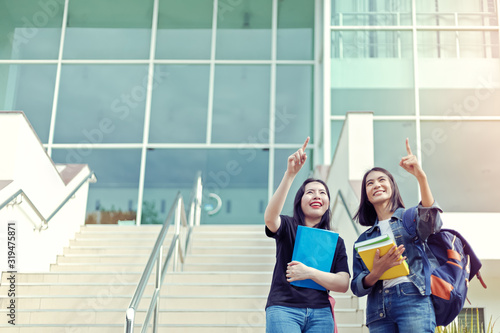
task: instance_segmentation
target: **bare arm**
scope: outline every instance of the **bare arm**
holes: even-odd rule
[[[309,137],[308,136],[303,146],[293,154],[288,157],[287,164],[287,169],[280,184],[270,200],[264,214],[265,223],[269,230],[274,233],[279,229],[281,223],[280,214],[283,208],[287,196],[294,179],[296,175],[300,170],[304,164],[307,158],[305,151],[307,145],[309,141]]]
[[[286,274],[288,282],[300,280],[310,279],[329,290],[343,293],[347,291],[349,287],[349,274],[346,272],[340,272],[336,273],[324,272],[308,266],[296,261],[292,261],[292,262],[288,264],[287,270],[287,274]]]
[[[427,176],[418,162],[416,156],[412,154],[408,138],[406,140],[406,147],[408,155],[402,158],[399,164],[407,171],[416,177],[417,181],[418,181],[422,199],[422,207],[429,207],[433,205],[434,199],[429,185],[427,180]]]

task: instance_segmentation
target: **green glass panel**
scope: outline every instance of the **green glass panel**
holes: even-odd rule
[[[340,137],[341,132],[343,127],[344,121],[336,120],[332,121],[331,122],[331,156],[335,156],[335,154]],[[330,161],[325,161],[325,164],[329,164],[332,162]]]
[[[169,143],[183,143],[206,142],[206,136],[209,81],[209,66],[197,65],[167,65],[165,66],[157,65],[161,72],[165,74],[166,79],[159,83],[153,90],[150,129],[150,137],[149,142],[156,143],[162,142]]]
[[[38,59],[57,59],[59,52],[62,18],[64,10],[64,2],[53,0],[44,1],[32,0],[18,0],[14,1],[0,1],[0,59],[21,59],[25,60]]]
[[[292,0],[290,1],[282,1],[278,2],[278,19],[277,42],[277,58],[280,60],[309,60],[313,59],[314,51],[314,25],[315,1]]]
[[[55,65],[0,65],[0,110],[10,110],[23,111],[42,142],[47,144],[48,140],[51,117],[57,66]]]
[[[259,59],[271,59],[272,27],[272,2],[267,0],[240,0],[238,1],[219,1],[218,13],[217,17],[216,58],[221,59],[239,60],[246,59],[250,60]]]
[[[212,27],[213,5],[212,1],[189,0],[161,0],[159,7],[158,29],[157,34],[156,57],[163,59],[210,59]]]
[[[108,1],[90,0],[71,0],[69,4],[69,9],[63,57],[67,59],[148,59],[150,50],[153,6],[153,0],[114,0]]]
[[[276,86],[275,134],[275,142],[280,143],[288,143],[293,142],[301,144],[307,136],[313,136],[313,122],[312,115],[314,114],[313,105],[313,66],[297,66],[277,65]]]
[[[258,65],[218,65],[215,69],[212,138],[213,143],[247,143],[254,142],[265,143],[269,142],[270,67]]]
[[[146,65],[63,65],[61,72],[61,80],[54,138],[54,142],[59,143],[133,143],[143,142],[143,130],[148,69]],[[158,69],[155,73],[154,83],[158,84],[167,76]]]
[[[52,152],[52,158],[55,163],[81,163],[88,164],[90,169],[94,171],[98,182],[90,184],[88,197],[86,223],[98,223],[102,224],[115,223],[119,220],[135,220],[136,216],[138,192],[141,151],[140,149],[88,149],[81,145],[68,149],[54,149]]]
[[[431,189],[436,200],[445,212],[500,212],[499,204],[500,198],[498,190],[500,186],[500,154],[498,154],[498,142],[500,142],[500,122],[484,121],[456,121],[421,122],[421,131],[423,168],[426,172]]]
[[[166,216],[167,210],[161,211],[162,200],[166,200],[167,208],[171,205],[178,189],[181,189],[184,200],[188,201],[195,177],[198,171],[202,172],[204,191],[202,200],[204,209],[215,208],[215,203],[209,194],[214,192],[222,199],[222,209],[213,217],[205,213],[202,217],[202,223],[237,224],[257,224],[263,222],[263,211],[260,210],[262,202],[267,202],[268,163],[268,152],[251,148],[236,149],[150,149],[147,154],[144,197],[152,211],[156,212],[159,220],[163,220]]]
[[[377,0],[345,1],[341,0],[331,0],[332,25],[347,26],[392,26],[411,25],[412,19],[412,0],[397,0],[393,1]]]
[[[376,115],[415,115],[415,101],[413,89],[344,89],[340,88],[331,90],[331,106],[333,115],[345,115],[345,113],[355,111],[367,111],[372,112]]]
[[[392,173],[397,184],[404,202],[407,207],[417,205],[419,200],[418,193],[418,183],[415,177],[398,165],[402,157],[407,155],[405,140],[409,137],[410,146],[415,154],[417,149],[416,138],[416,125],[414,121],[374,121],[374,162],[375,166],[382,167]]]

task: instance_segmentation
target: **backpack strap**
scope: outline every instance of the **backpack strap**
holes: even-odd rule
[[[431,292],[431,264],[425,251],[421,240],[418,235],[416,226],[417,208],[416,206],[406,209],[403,215],[403,225],[406,230],[411,237],[423,260],[423,264],[425,283],[425,294],[430,296]]]
[[[416,207],[412,207],[410,208],[405,210],[404,214],[403,215],[403,225],[406,230],[411,237],[412,237],[414,242],[418,240],[418,236],[416,228],[416,217],[417,211]]]

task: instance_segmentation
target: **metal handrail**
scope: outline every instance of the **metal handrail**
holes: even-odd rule
[[[159,300],[161,288],[170,260],[173,258],[173,271],[177,270],[179,256],[182,263],[184,263],[185,255],[189,245],[189,240],[192,228],[200,224],[202,193],[202,189],[201,172],[198,172],[193,189],[190,201],[190,209],[189,218],[186,218],[184,202],[179,190],[175,200],[170,209],[167,217],[158,236],[141,278],[125,314],[125,333],[132,333],[134,329],[134,323],[135,315],[154,266],[156,263],[155,289],[151,298],[151,301],[142,326],[141,332],[146,333],[152,315],[153,317],[153,332],[157,332],[159,313]],[[173,216],[175,230],[167,255],[162,266],[162,261],[163,243],[169,227],[172,223]],[[181,222],[183,226],[188,228],[188,233],[186,237],[186,241],[183,248],[180,242],[180,236]]]
[[[85,183],[91,179],[94,179],[95,175],[93,171],[90,171],[88,175],[76,186],[74,190],[67,195],[50,215],[46,219],[43,215],[35,205],[30,199],[23,189],[20,189],[0,204],[0,210],[9,204],[14,200],[20,195],[24,198],[29,205],[40,219],[41,223],[38,225],[32,221],[35,230],[39,231],[47,229],[48,223],[60,210],[74,195]]]

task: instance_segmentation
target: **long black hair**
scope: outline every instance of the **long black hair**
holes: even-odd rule
[[[307,178],[303,183],[297,192],[294,200],[294,204],[293,215],[294,219],[298,220],[301,225],[305,225],[305,216],[302,209],[301,205],[301,201],[304,194],[306,185],[312,182],[317,182],[322,184],[325,188],[329,201],[330,203],[330,193],[328,187],[324,181],[319,179],[311,178]],[[331,210],[329,205],[327,210],[323,215],[319,223],[314,226],[316,228],[329,230],[330,228]]]
[[[361,186],[361,197],[359,206],[358,210],[354,216],[354,219],[358,221],[360,225],[365,226],[374,226],[377,216],[377,214],[373,205],[369,200],[366,191],[366,181],[368,174],[374,171],[378,171],[384,173],[389,179],[392,191],[392,194],[390,199],[389,208],[391,212],[395,211],[398,208],[403,208],[405,207],[402,199],[397,185],[391,173],[387,170],[383,168],[379,167],[374,167],[366,172],[364,175]]]

